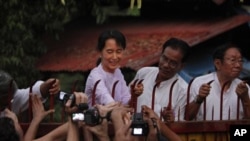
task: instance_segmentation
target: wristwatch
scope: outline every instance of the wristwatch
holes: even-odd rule
[[[198,95],[197,95],[194,100],[195,103],[200,104],[204,101],[204,98],[203,98]]]

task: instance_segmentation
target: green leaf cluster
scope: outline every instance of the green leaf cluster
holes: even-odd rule
[[[44,36],[52,36],[56,38],[54,39],[59,39],[59,33],[63,31],[64,25],[71,20],[77,15],[79,7],[77,0],[66,0],[62,1],[58,0],[1,0],[0,3],[0,68],[10,73],[18,83],[19,87],[26,87],[33,81],[39,78],[40,74],[35,68],[35,63],[38,58],[48,50],[43,41]]]

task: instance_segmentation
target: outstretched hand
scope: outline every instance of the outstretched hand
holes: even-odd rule
[[[43,104],[40,98],[39,96],[38,98],[38,96],[34,94],[35,95],[30,95],[32,100],[32,106],[33,120],[37,120],[39,122],[43,120],[44,118],[45,117],[50,114],[54,112],[54,109],[52,109],[45,111]]]
[[[87,99],[88,99],[86,94],[81,92],[74,92],[69,98],[65,105],[65,112],[68,112],[66,113],[71,114],[77,111],[78,109],[78,105],[83,103],[87,103]],[[74,102],[75,102],[73,106],[71,106],[73,101]],[[75,101],[72,100],[74,99]]]
[[[113,124],[115,133],[114,141],[132,141],[139,140],[139,137],[137,136],[132,136],[132,129],[130,127],[132,123],[131,117],[131,113],[132,113],[135,111],[131,108],[121,106],[114,109],[113,110],[111,114],[111,120]]]

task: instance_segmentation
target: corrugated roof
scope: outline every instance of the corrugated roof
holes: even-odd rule
[[[222,19],[217,19],[202,21],[147,21],[125,22],[99,26],[95,26],[73,29],[75,28],[67,29],[61,36],[61,40],[57,41],[47,40],[46,43],[49,48],[52,48],[42,57],[41,57],[37,63],[37,68],[41,71],[86,71],[96,67],[96,60],[99,58],[98,53],[95,49],[99,33],[103,30],[109,28],[114,28],[119,30],[124,33],[127,39],[127,46],[125,56],[121,64],[122,67],[128,67],[132,69],[137,70],[142,67],[154,64],[158,62],[162,44],[171,37],[178,37],[188,42],[192,46],[196,45],[224,32],[237,27],[249,21],[250,21],[250,16],[244,15],[239,15]]]

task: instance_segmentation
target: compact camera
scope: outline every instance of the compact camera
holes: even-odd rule
[[[66,103],[69,99],[71,95],[73,95],[73,97],[72,102],[70,107],[73,107],[75,104],[75,95],[74,94],[69,94],[64,92],[60,92],[59,96],[59,100],[62,101],[65,106]]]
[[[94,126],[99,124],[100,122],[100,117],[98,109],[94,108],[90,109],[89,109],[82,112],[74,113],[72,115],[72,120],[75,121],[84,121],[86,125]]]
[[[149,127],[147,122],[143,120],[143,114],[141,113],[134,113],[134,115],[132,117],[132,122],[131,126],[132,130],[132,135],[137,136],[147,136],[149,132]]]
[[[78,106],[78,112],[74,113],[72,113],[72,120],[75,121],[84,121],[86,125],[94,126],[99,124],[101,119],[99,113],[99,112],[97,108],[91,108],[90,110],[87,103],[80,103]],[[71,95],[72,96],[73,95],[72,104],[71,102],[71,106],[72,108],[75,104],[75,96],[72,94],[68,94],[63,92],[60,92],[59,97],[59,99],[63,102],[64,106],[69,99]]]

